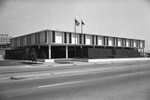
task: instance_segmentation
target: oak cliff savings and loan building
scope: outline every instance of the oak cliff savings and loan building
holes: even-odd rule
[[[10,39],[11,46],[11,50],[8,50],[6,53],[7,58],[18,59],[23,59],[23,54],[26,54],[28,49],[33,48],[34,48],[35,51],[38,57],[38,59],[43,59],[66,58],[112,58],[110,57],[117,58],[137,57],[140,57],[140,52],[139,54],[138,50],[144,51],[145,44],[144,40],[125,38],[119,37],[105,36],[93,34],[78,33],[62,31],[52,30],[45,29],[47,30],[44,30],[17,37]]]

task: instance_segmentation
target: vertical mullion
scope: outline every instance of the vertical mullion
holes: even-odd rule
[[[52,42],[55,43],[55,31],[52,31]]]
[[[47,33],[49,32],[45,31],[45,43],[47,43]]]

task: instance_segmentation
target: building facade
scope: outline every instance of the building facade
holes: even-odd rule
[[[10,38],[12,37],[7,34],[0,34],[0,55],[5,55],[5,50],[11,49],[10,48]]]
[[[132,54],[135,53],[136,55],[137,56],[133,55],[133,57],[138,57],[138,53],[137,55],[139,49],[144,50],[145,45],[145,41],[144,40],[136,39],[125,38],[119,37],[105,36],[93,34],[78,33],[61,31],[51,30],[47,30],[49,29],[45,30],[44,30],[25,35],[17,37],[10,39],[10,43],[12,51],[15,50],[23,49],[27,51],[27,48],[34,48],[37,54],[38,54],[38,58],[52,59],[55,58],[98,58],[115,57],[132,57]]]

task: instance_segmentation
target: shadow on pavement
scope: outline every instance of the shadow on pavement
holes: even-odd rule
[[[19,63],[30,65],[40,65],[44,63],[31,62],[21,62]]]
[[[40,63],[28,61],[21,61],[17,60],[19,61],[9,60],[0,60],[0,67],[5,66],[16,66],[29,65],[40,65],[44,63]]]

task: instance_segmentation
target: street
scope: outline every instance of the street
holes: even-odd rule
[[[9,80],[4,82],[0,82],[0,100],[150,100],[150,69],[148,64],[141,63],[139,67],[130,68],[117,70],[111,70],[98,72],[90,73],[86,73],[73,75],[54,77],[41,78],[37,79],[17,80]]]

